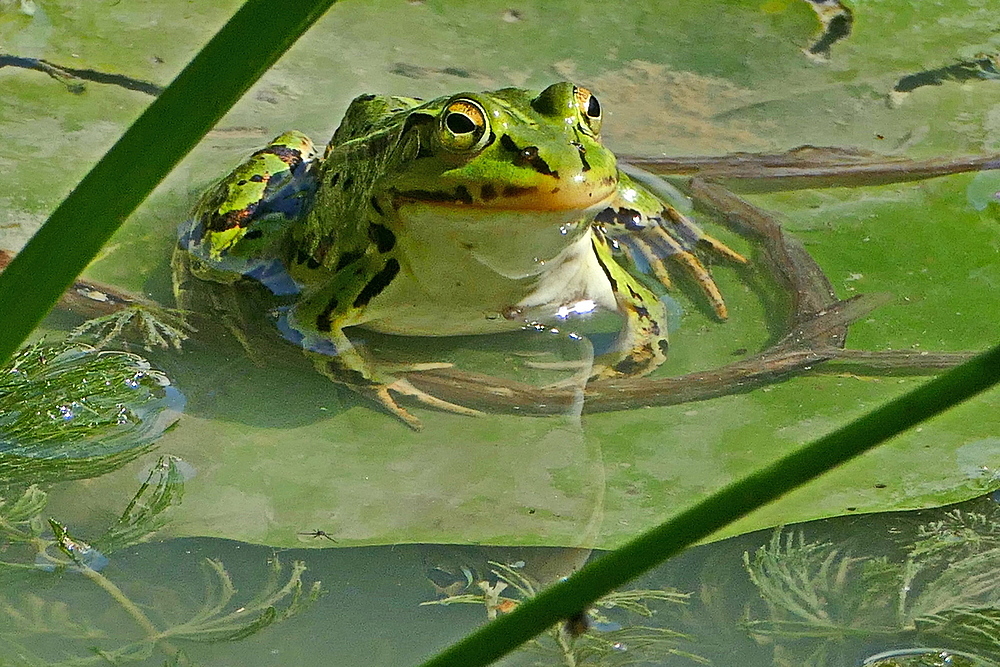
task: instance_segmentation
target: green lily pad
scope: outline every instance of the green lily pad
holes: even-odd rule
[[[888,94],[899,77],[999,49],[1000,22],[989,0],[944,7],[914,0],[856,3],[854,33],[833,45],[829,62],[819,63],[803,55],[820,28],[811,10],[801,0],[775,0],[753,5],[722,0],[657,3],[495,2],[383,2],[338,4],[252,91],[125,226],[88,271],[89,277],[169,301],[169,258],[175,229],[199,191],[257,146],[288,127],[326,140],[352,97],[365,91],[430,96],[461,90],[543,85],[567,77],[593,88],[608,111],[604,140],[617,152],[641,155],[716,154],[740,150],[784,150],[804,143],[845,146],[920,157],[986,152],[1000,147],[1000,82],[982,80],[922,87],[897,100]],[[921,376],[860,376],[855,368],[827,368],[768,387],[693,404],[545,418],[495,414],[475,419],[417,409],[427,428],[418,434],[320,377],[290,348],[256,368],[234,344],[192,341],[183,353],[152,356],[189,398],[187,413],[159,445],[196,469],[171,528],[176,535],[208,535],[283,546],[324,546],[297,533],[321,528],[346,545],[428,542],[613,546],[722,486],[922,382]],[[970,350],[996,343],[1000,302],[1000,205],[990,199],[995,180],[983,173],[894,185],[747,196],[777,214],[819,262],[840,297],[889,291],[894,299],[851,327],[848,346],[861,349]],[[946,504],[1000,487],[1000,394],[994,390],[923,426],[726,529],[728,534],[818,517]],[[17,246],[147,101],[140,93],[93,84],[76,96],[42,73],[0,69],[0,93],[11,102],[0,109],[0,165],[17,165],[1,195],[0,245]],[[87,6],[40,0],[52,27],[36,54],[58,64],[111,70],[164,84],[233,7],[200,1],[152,10],[140,5]],[[683,286],[672,294],[684,313],[672,334],[670,361],[659,372],[668,376],[717,367],[768,346],[785,326],[787,300],[769,275],[757,245],[709,222],[710,230],[753,258],[752,268],[712,267],[733,314],[725,324],[714,320],[697,294]],[[507,337],[405,342],[421,353],[477,372],[509,372],[537,386],[561,377],[523,367],[524,358],[579,359],[588,353],[562,337],[526,333]],[[116,506],[146,461],[118,473],[55,491],[52,511],[77,526],[97,508]],[[19,18],[0,25],[0,42],[10,48],[34,20]],[[127,25],[142,31],[127,43],[115,39]],[[405,43],[387,26],[404,24],[410,37]]]

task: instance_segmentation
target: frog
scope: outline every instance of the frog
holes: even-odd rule
[[[626,173],[601,138],[603,106],[586,87],[564,80],[539,90],[515,88],[453,94],[432,99],[368,94],[355,97],[322,154],[309,137],[297,131],[286,132],[255,153],[204,193],[181,231],[173,262],[178,304],[192,281],[230,291],[250,281],[282,301],[277,325],[302,348],[320,373],[368,398],[412,428],[421,429],[422,422],[398,401],[403,397],[434,408],[472,416],[480,412],[424,393],[406,379],[406,371],[442,365],[428,364],[393,370],[378,363],[354,333],[366,330],[402,336],[456,336],[505,332],[598,309],[617,312],[622,322],[613,348],[595,358],[588,380],[637,377],[651,373],[665,362],[668,345],[667,310],[658,292],[672,288],[671,270],[678,269],[693,279],[720,320],[728,318],[727,306],[704,260],[708,256],[743,265],[748,259],[703,231],[678,202]],[[214,298],[223,309],[230,297]]]

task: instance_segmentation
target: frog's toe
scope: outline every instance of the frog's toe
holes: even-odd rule
[[[392,385],[384,385],[376,388],[371,397],[382,406],[386,410],[397,417],[405,423],[411,428],[416,431],[422,430],[423,426],[421,421],[404,408],[399,405],[391,395],[389,390]]]
[[[687,274],[696,282],[708,299],[717,315],[721,319],[727,319],[728,311],[722,295],[711,274],[699,258],[680,241],[669,234],[663,227],[657,226],[648,229],[645,235],[622,238],[620,246],[635,264],[638,254],[650,268],[659,282],[669,289],[671,282],[664,260],[669,259],[679,263]],[[701,234],[697,243],[703,243],[718,253],[734,261],[745,263],[747,260],[716,240]]]
[[[426,362],[424,363],[403,363],[397,364],[379,363],[379,370],[391,374],[420,371],[446,369],[454,367],[454,364],[445,362]]]
[[[437,409],[467,416],[482,416],[483,413],[477,410],[451,403],[433,396],[415,387],[407,379],[397,379],[390,384],[378,386],[374,393],[374,398],[385,408],[415,430],[422,430],[422,425],[421,421],[399,405],[391,395],[389,391],[411,397],[428,406]]]

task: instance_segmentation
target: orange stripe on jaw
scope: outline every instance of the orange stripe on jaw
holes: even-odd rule
[[[453,189],[431,190],[407,190],[394,192],[394,199],[397,203],[416,202],[435,205],[465,207],[481,209],[539,211],[583,210],[602,205],[615,194],[618,181],[611,176],[597,183],[574,185],[551,179],[551,184],[524,187],[511,185],[498,186],[488,183],[471,189],[461,184]]]

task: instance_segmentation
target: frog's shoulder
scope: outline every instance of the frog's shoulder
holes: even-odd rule
[[[331,145],[340,145],[346,142],[366,136],[392,125],[406,112],[423,104],[423,100],[417,98],[367,94],[356,97],[349,106],[331,141]]]

